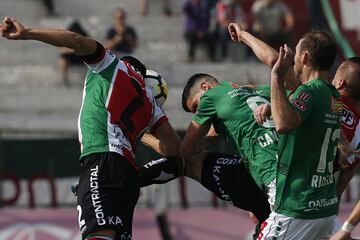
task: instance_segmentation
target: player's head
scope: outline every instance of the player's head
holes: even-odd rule
[[[296,47],[296,51],[294,61],[295,62],[294,69],[297,78],[301,81],[301,75],[306,68],[309,71],[328,71],[332,65],[336,57],[337,51],[336,43],[334,39],[331,34],[325,31],[310,31],[302,36],[298,43]]]
[[[119,7],[114,9],[112,15],[114,24],[123,23],[125,23],[126,19],[126,12],[123,8]]]
[[[130,56],[124,56],[120,58],[121,60],[130,64],[134,69],[137,72],[143,76],[144,79],[146,75],[146,68],[144,64],[141,61],[134,57]]]
[[[184,88],[182,95],[182,104],[183,108],[185,111],[195,113],[199,104],[201,95],[205,93],[206,91],[219,84],[218,80],[212,76],[208,74],[202,73],[197,73],[190,77]]]
[[[342,94],[344,94],[352,100],[355,101],[360,101],[360,58],[358,57],[353,57],[346,60],[341,64],[337,70],[333,80],[332,83]]]

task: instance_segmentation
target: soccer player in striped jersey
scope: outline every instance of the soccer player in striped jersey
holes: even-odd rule
[[[145,87],[144,77],[146,72],[145,66],[138,60],[132,57],[126,57],[119,59],[101,45],[97,41],[69,31],[58,29],[24,28],[15,18],[5,17],[0,26],[1,36],[11,40],[37,40],[58,47],[66,47],[72,49],[87,65],[89,69],[85,79],[82,104],[78,121],[79,140],[81,145],[81,161],[80,178],[78,192],[77,207],[79,224],[83,239],[92,240],[105,239],[109,240],[132,239],[132,225],[133,211],[139,195],[140,183],[138,168],[134,161],[135,148],[137,143],[144,133],[148,131],[159,139],[159,149],[162,154],[175,162],[182,163],[178,158],[179,139],[163,111],[155,101],[150,90]]]
[[[354,171],[360,162],[360,57],[353,57],[348,59],[347,59],[341,64],[337,70],[332,83],[338,90],[342,97],[343,106],[342,119],[342,130],[354,153],[347,159],[347,164],[346,168],[340,171],[337,187],[338,196],[341,197],[341,195],[345,189],[348,183],[354,175]]]

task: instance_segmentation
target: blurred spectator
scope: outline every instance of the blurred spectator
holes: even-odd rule
[[[222,59],[226,59],[228,55],[228,45],[230,40],[230,36],[228,32],[228,25],[232,22],[236,22],[241,25],[243,29],[247,29],[247,25],[245,19],[244,14],[238,0],[222,0],[217,3],[216,8],[217,30],[216,30],[221,50],[221,55]]]
[[[254,34],[276,49],[279,49],[280,46],[285,43],[292,45],[292,32],[294,24],[294,18],[291,12],[287,6],[280,0],[256,0],[252,6],[253,28]]]
[[[191,62],[194,60],[195,51],[198,43],[203,42],[207,45],[208,56],[211,61],[214,61],[215,54],[212,34],[209,32],[210,14],[210,7],[207,1],[203,0],[187,0],[183,6],[183,10],[185,14],[185,37],[188,42],[188,61]]]
[[[68,74],[69,66],[75,66],[73,65],[83,66],[83,63],[79,58],[73,51],[73,50],[66,48],[60,48],[60,55],[59,59],[58,64],[60,70],[61,76],[63,82],[65,86],[70,86],[70,84],[68,78]],[[73,32],[75,32],[81,34],[88,37],[88,33],[84,30],[79,21],[75,20],[74,20],[67,29]]]
[[[306,2],[310,17],[310,27],[311,29],[322,30],[326,30],[328,29],[328,25],[324,15],[323,9],[320,1],[318,0],[307,0]]]
[[[121,54],[129,54],[133,53],[138,43],[137,39],[137,35],[135,31],[132,27],[128,26],[126,22],[126,13],[124,9],[120,8],[116,8],[113,12],[112,16],[113,18],[113,26],[107,31],[105,47]]]
[[[49,16],[57,16],[57,13],[55,12],[54,3],[53,5],[53,0],[42,0],[42,2],[46,9],[48,17]]]
[[[163,13],[168,16],[172,15],[172,13],[171,0],[162,0],[163,4]],[[148,14],[149,4],[149,0],[140,0],[141,6],[141,14],[144,16]]]

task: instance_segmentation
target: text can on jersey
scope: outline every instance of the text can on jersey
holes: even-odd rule
[[[167,98],[168,90],[167,84],[163,77],[160,74],[153,70],[147,70],[146,73],[145,80],[145,84],[147,88],[151,89],[154,97],[157,102],[162,106],[165,102]]]

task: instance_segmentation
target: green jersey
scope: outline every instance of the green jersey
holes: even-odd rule
[[[253,113],[261,103],[269,103],[270,97],[269,87],[258,88],[244,87],[240,87],[225,80],[219,85],[208,90],[200,99],[200,103],[197,111],[192,119],[200,125],[213,124],[217,133],[229,140],[240,156],[244,153],[247,157],[246,164],[252,176],[260,188],[267,186],[275,178],[277,146],[277,135],[274,129],[273,121],[267,120],[262,127],[256,123]]]
[[[96,59],[83,59],[90,69],[86,75],[82,106],[80,112],[78,124],[79,132],[79,140],[81,144],[81,158],[92,153],[107,152],[115,152],[127,158],[134,167],[136,167],[134,160],[134,152],[137,143],[145,131],[153,131],[167,119],[163,111],[157,104],[150,90],[145,87],[145,83],[141,75],[135,71],[129,64],[120,60],[101,46],[100,53]]]
[[[301,127],[289,133],[279,135],[279,148],[278,152],[279,158],[277,177],[275,211],[282,214],[293,217],[303,219],[310,219],[326,217],[337,213],[338,205],[338,200],[336,196],[333,169],[337,143],[340,135],[340,125],[342,109],[342,104],[339,100],[340,96],[336,89],[331,85],[319,79],[314,79],[308,83],[300,86],[295,92],[291,100],[291,104],[295,110],[299,113],[302,121]]]

